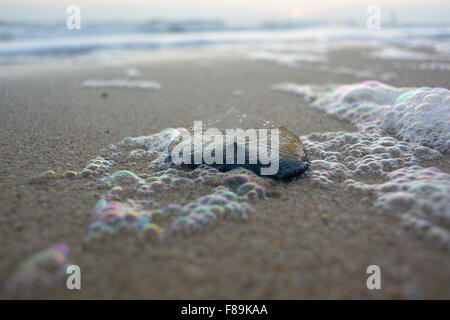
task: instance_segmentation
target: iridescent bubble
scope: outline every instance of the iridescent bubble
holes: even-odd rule
[[[151,210],[150,214],[151,220],[157,222],[164,218],[164,212],[160,209],[154,209],[156,210]]]
[[[123,193],[123,188],[119,186],[114,186],[116,187],[113,187],[110,191],[111,194],[116,195],[121,195],[119,194]]]
[[[159,181],[155,181],[150,184],[150,186],[151,190],[156,191],[161,191],[167,189],[168,185],[163,182]]]
[[[132,221],[136,221],[140,216],[140,214],[138,212],[134,211],[126,211],[124,215],[125,220],[129,222]]]
[[[248,192],[256,188],[257,185],[255,183],[247,182],[245,183],[240,185],[237,189],[237,195],[240,196],[246,195]]]
[[[182,216],[178,217],[172,222],[171,227],[171,231],[177,234],[178,233],[186,235],[190,233],[193,223],[192,219],[186,216]]]
[[[77,177],[78,173],[74,171],[66,171],[63,176],[65,177],[63,178],[73,179]]]
[[[227,187],[233,190],[237,190],[237,189],[240,185],[245,183],[249,181],[249,180],[248,176],[240,174],[238,175],[234,175],[226,177],[223,181],[223,184]]]
[[[207,205],[216,205],[214,204],[221,205],[227,205],[225,204],[229,203],[229,199],[225,197],[221,196],[214,196],[214,197],[208,200]]]
[[[68,257],[70,250],[65,244],[55,244],[46,249],[33,254],[28,258],[24,260],[12,274],[6,284],[6,289],[9,291],[28,293],[35,288],[48,289],[53,286],[59,286],[64,283],[66,276],[66,268],[70,264]]]
[[[141,239],[146,240],[158,240],[162,238],[164,229],[155,224],[151,223],[145,225],[140,229],[139,234]]]
[[[92,174],[92,170],[88,169],[85,169],[80,172],[80,176],[83,178],[85,178],[91,175]]]
[[[165,206],[164,207],[162,210],[163,211],[165,216],[178,215],[182,214],[183,212],[183,207],[179,204],[174,203],[170,203]]]
[[[134,188],[139,181],[139,177],[134,173],[128,170],[120,170],[111,175],[111,179],[114,184],[114,185],[119,186],[123,188]]]
[[[54,244],[49,247],[49,249],[54,250],[56,250],[63,254],[63,255],[67,257],[70,253],[70,249],[67,245],[63,244]]]
[[[179,178],[177,178],[172,180],[171,185],[174,186],[178,186],[176,187],[183,186],[188,186],[193,187],[194,185],[193,181],[187,178],[183,177]]]
[[[221,193],[221,197],[222,196],[226,198],[231,201],[238,201],[239,198],[234,192],[228,191],[227,192]]]
[[[217,217],[222,217],[225,211],[224,207],[219,205],[211,205],[210,207],[209,205],[209,209],[216,214]]]
[[[105,210],[99,214],[97,218],[102,221],[107,222],[105,221],[110,221],[111,223],[112,224],[120,222],[124,217],[123,213],[119,210],[110,209],[106,210]]]

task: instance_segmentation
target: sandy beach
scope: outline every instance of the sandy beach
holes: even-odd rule
[[[44,65],[0,66],[0,298],[127,299],[333,299],[403,299],[429,298],[446,299],[450,297],[448,248],[429,241],[413,230],[403,228],[400,214],[387,214],[374,206],[375,195],[360,196],[347,192],[338,186],[327,189],[312,187],[304,177],[291,182],[276,182],[264,177],[267,199],[251,204],[255,213],[247,222],[220,221],[213,229],[184,238],[170,238],[150,243],[127,235],[119,235],[94,243],[85,243],[86,228],[93,222],[92,209],[102,193],[90,179],[68,179],[60,177],[68,170],[81,171],[88,161],[128,136],[148,136],[165,128],[190,127],[193,122],[224,113],[231,108],[279,123],[301,136],[316,132],[357,131],[353,125],[316,110],[300,97],[270,90],[272,85],[282,82],[305,84],[352,83],[363,81],[355,75],[323,71],[318,63],[289,67],[263,61],[252,61],[227,51],[187,49],[182,50],[151,51],[147,60],[129,61],[114,66],[54,64]],[[69,260],[82,269],[82,290],[69,291],[62,281],[43,288],[7,290],[6,285],[21,263],[31,255],[59,242],[70,247]],[[378,75],[395,70],[396,76],[383,82],[396,87],[449,87],[449,71],[398,68],[395,61],[368,59],[364,47],[328,52],[329,68],[347,67],[353,70],[373,69]],[[82,89],[80,84],[89,79],[121,79],[130,66],[139,71],[139,79],[157,81],[163,86],[158,90],[103,88]],[[206,186],[191,191],[172,191],[161,195],[158,201],[163,204],[176,201],[184,204],[209,192]],[[373,264],[379,265],[382,271],[382,290],[368,290],[366,268]],[[118,161],[112,165],[112,171],[120,170],[145,171],[140,163]],[[425,163],[449,174],[450,163],[448,155]],[[35,177],[49,170],[55,171],[55,178],[39,181]]]

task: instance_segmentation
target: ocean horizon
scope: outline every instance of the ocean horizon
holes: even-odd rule
[[[341,41],[373,41],[399,45],[409,45],[413,42],[415,47],[432,47],[438,42],[450,43],[450,27],[443,25],[388,25],[379,30],[370,30],[363,26],[352,24],[333,25],[323,22],[295,23],[267,23],[251,26],[231,26],[219,20],[188,20],[184,21],[152,20],[146,23],[97,23],[83,24],[80,30],[69,30],[64,23],[32,23],[0,22],[0,59],[3,64],[14,63],[18,61],[29,61],[42,56],[68,56],[102,51],[121,50],[139,50],[220,45],[230,45],[280,43],[335,43]],[[450,45],[440,46],[448,49]]]

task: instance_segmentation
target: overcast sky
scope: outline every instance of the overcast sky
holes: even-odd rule
[[[275,21],[288,20],[295,21],[321,19],[332,22],[349,21],[364,23],[366,16],[366,8],[373,4],[380,6],[383,21],[388,21],[394,11],[399,23],[444,23],[450,26],[450,0],[444,0],[337,0],[173,0],[20,0],[0,0],[0,20],[4,21],[55,22],[66,20],[66,7],[71,4],[78,5],[81,9],[83,22],[116,20],[125,21],[144,21],[153,18],[182,19],[198,18],[219,19],[231,24],[255,24],[267,21]]]

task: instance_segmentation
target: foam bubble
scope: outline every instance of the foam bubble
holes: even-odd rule
[[[380,129],[393,136],[399,137],[403,140],[435,149],[441,152],[450,152],[449,146],[450,134],[448,130],[448,124],[450,120],[450,92],[443,88],[395,88],[376,81],[367,81],[359,84],[345,85],[337,88],[320,96],[313,106],[338,118],[347,120],[357,125],[359,129],[367,131]]]
[[[71,264],[68,259],[70,250],[65,244],[55,244],[46,249],[33,254],[19,265],[6,285],[7,290],[20,293],[26,294],[33,288],[47,289],[50,287],[63,284],[66,277],[66,268]]]
[[[143,81],[126,79],[100,80],[95,79],[93,80],[85,80],[81,85],[82,88],[117,88],[132,89],[153,90],[157,90],[161,88],[161,84],[157,82],[153,81]]]
[[[450,189],[450,176],[436,168],[422,168],[420,164],[442,158],[449,150],[449,139],[448,124],[450,120],[450,92],[444,88],[395,88],[376,81],[366,81],[359,84],[334,86],[327,90],[321,87],[301,85],[298,89],[294,84],[284,85],[283,91],[299,94],[306,94],[316,99],[312,106],[340,119],[346,120],[356,125],[358,132],[337,132],[313,133],[301,138],[312,159],[309,180],[313,187],[326,188],[338,187],[362,197],[374,197],[376,206],[385,212],[402,216],[414,230],[423,232],[427,237],[437,243],[449,245],[450,210],[448,208]],[[425,230],[417,226],[424,219],[434,226]]]
[[[86,230],[85,244],[116,237],[131,236],[141,241],[159,241],[180,235],[189,236],[199,232],[208,230],[218,225],[219,220],[229,220],[239,222],[246,221],[254,212],[249,203],[266,199],[265,187],[257,183],[262,180],[251,172],[240,169],[223,173],[206,165],[201,165],[194,169],[188,170],[178,167],[168,160],[168,146],[184,129],[169,128],[150,136],[126,137],[119,143],[110,147],[104,156],[91,159],[82,171],[90,170],[90,175],[78,175],[80,179],[88,179],[105,191],[93,209],[93,220]],[[182,193],[188,189],[197,194],[206,187],[207,193],[199,196],[195,200],[184,203],[165,201],[174,193]],[[143,165],[137,170],[113,170],[116,163],[129,163],[131,158],[134,163]]]

